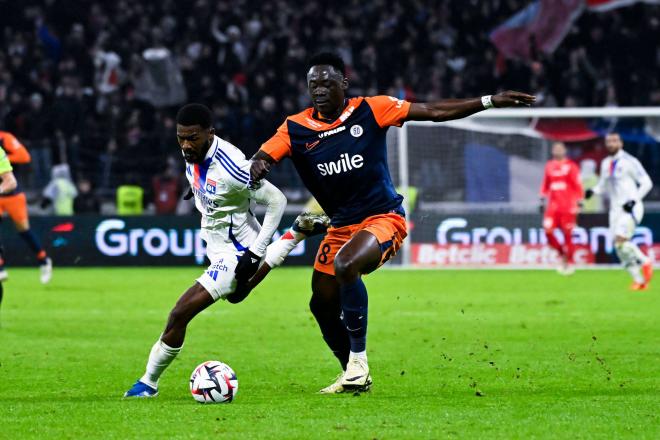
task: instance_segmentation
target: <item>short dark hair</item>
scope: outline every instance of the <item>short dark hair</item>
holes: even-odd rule
[[[185,105],[178,110],[176,117],[176,123],[183,126],[191,126],[198,125],[204,129],[212,127],[212,113],[210,109],[203,104],[195,103],[191,103]]]
[[[329,52],[321,52],[316,54],[309,58],[307,65],[307,70],[314,66],[321,65],[329,65],[333,67],[340,72],[345,76],[346,72],[345,64],[343,60],[340,56],[335,53]]]

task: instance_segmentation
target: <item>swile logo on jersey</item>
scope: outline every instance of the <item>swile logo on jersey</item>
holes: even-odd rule
[[[317,164],[317,168],[322,176],[338,174],[360,168],[364,165],[364,157],[358,154],[350,156],[346,153],[342,153],[337,161],[333,161]]]

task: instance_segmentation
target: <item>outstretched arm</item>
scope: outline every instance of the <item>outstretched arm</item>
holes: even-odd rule
[[[536,100],[536,96],[514,91],[508,91],[495,95],[491,95],[478,98],[456,99],[447,99],[429,103],[412,103],[406,120],[427,121],[432,121],[439,122],[463,118],[479,112],[489,108],[523,107],[532,105]]]

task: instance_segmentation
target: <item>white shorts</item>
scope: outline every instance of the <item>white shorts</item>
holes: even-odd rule
[[[222,299],[234,291],[236,287],[235,270],[240,254],[233,252],[209,252],[207,248],[207,254],[211,262],[207,269],[196,281],[206,289],[215,301]]]
[[[628,239],[632,238],[635,232],[636,227],[642,220],[644,213],[643,206],[638,202],[633,208],[633,213],[624,212],[622,209],[610,210],[609,215],[609,223],[610,231],[613,237],[622,237]]]

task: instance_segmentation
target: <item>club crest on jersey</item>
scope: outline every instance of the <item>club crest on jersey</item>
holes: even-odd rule
[[[217,185],[216,186],[216,181],[211,179],[207,179],[205,188],[206,192],[213,194],[215,194]]]
[[[352,125],[350,129],[350,134],[354,137],[360,137],[363,133],[363,128],[359,125]]]

